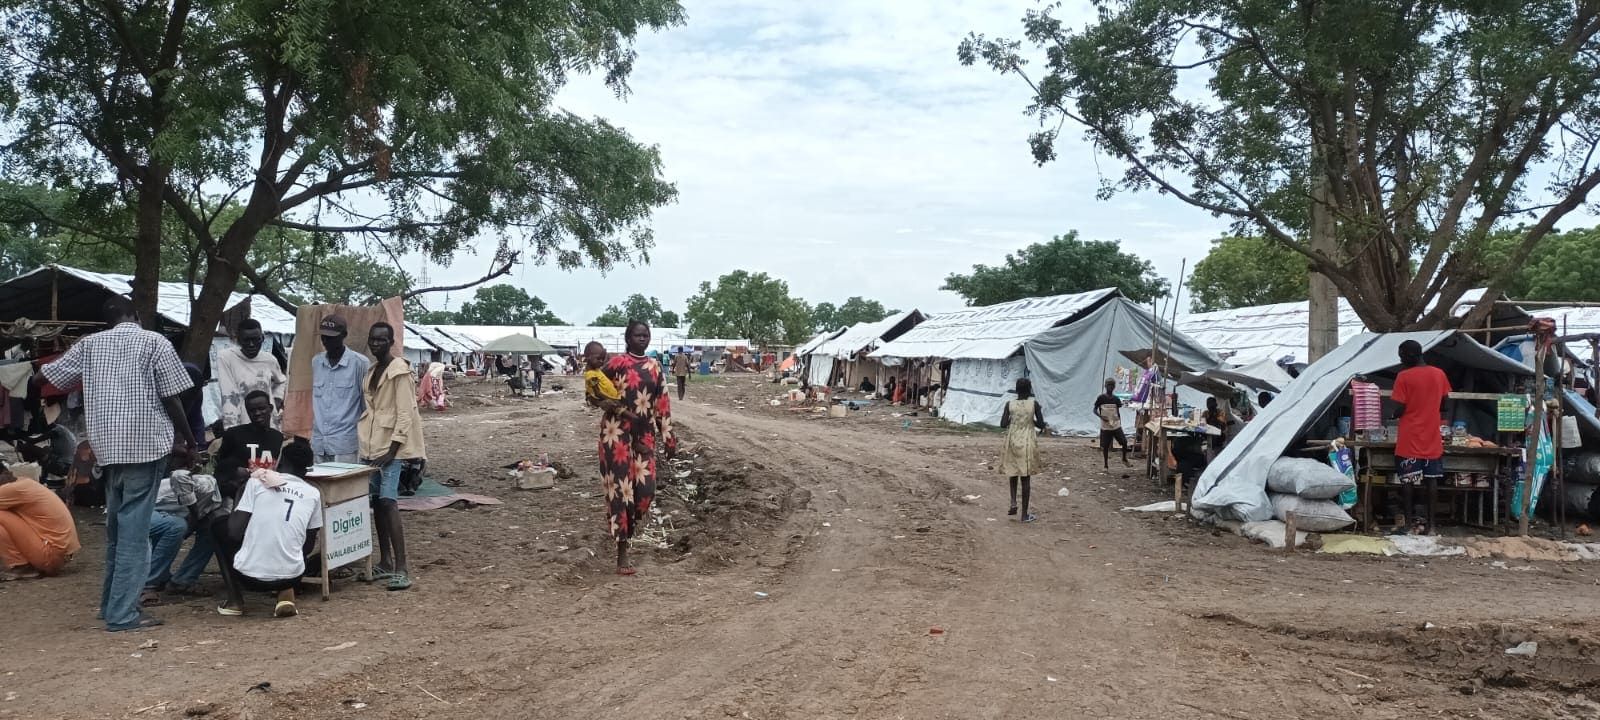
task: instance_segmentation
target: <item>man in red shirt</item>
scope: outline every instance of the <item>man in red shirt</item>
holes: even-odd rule
[[[1441,432],[1443,404],[1451,390],[1450,383],[1442,370],[1426,364],[1420,343],[1409,339],[1400,345],[1398,353],[1404,369],[1397,375],[1391,399],[1398,407],[1396,413],[1399,423],[1396,450],[1396,479],[1400,489],[1402,506],[1394,514],[1397,531],[1405,528],[1405,512],[1412,512],[1414,534],[1424,534],[1430,530],[1431,507],[1427,511],[1413,502],[1415,488],[1425,482],[1438,482],[1445,475],[1442,461],[1443,447]]]

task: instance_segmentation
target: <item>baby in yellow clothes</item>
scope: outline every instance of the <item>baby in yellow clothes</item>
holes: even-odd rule
[[[616,384],[611,383],[611,378],[606,378],[604,368],[608,355],[600,342],[590,342],[584,349],[584,364],[589,370],[584,371],[584,395],[590,404],[604,409],[607,402],[616,403],[622,400],[622,392],[616,392]]]

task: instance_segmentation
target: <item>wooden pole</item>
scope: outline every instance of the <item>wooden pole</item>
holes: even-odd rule
[[[1524,449],[1524,480],[1519,519],[1519,535],[1526,537],[1529,533],[1529,518],[1534,490],[1534,469],[1544,416],[1544,379],[1545,351],[1540,341],[1536,339],[1535,368],[1535,376],[1533,393],[1534,407],[1531,427],[1527,435],[1527,442]]]
[[[1557,528],[1558,537],[1565,538],[1565,507],[1564,482],[1561,474],[1563,433],[1561,422],[1563,402],[1559,382],[1556,397],[1556,411],[1552,418],[1553,461],[1550,477],[1552,484],[1552,497],[1556,499],[1550,508]]]
[[[1285,549],[1286,553],[1294,553],[1297,542],[1297,536],[1295,515],[1293,511],[1286,511],[1285,516]]]
[[[51,269],[51,308],[50,321],[59,321],[58,304],[58,284],[59,270],[52,266]]]

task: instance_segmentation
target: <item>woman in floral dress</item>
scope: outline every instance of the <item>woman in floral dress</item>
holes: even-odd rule
[[[601,430],[600,451],[601,476],[607,502],[609,530],[617,545],[617,574],[631,575],[635,572],[628,560],[628,544],[641,525],[647,523],[656,485],[656,452],[663,447],[669,458],[675,455],[676,445],[671,426],[670,408],[663,371],[658,361],[645,355],[651,339],[651,329],[646,323],[635,320],[628,324],[625,336],[626,353],[609,359],[604,371],[621,394],[620,401],[607,402]]]

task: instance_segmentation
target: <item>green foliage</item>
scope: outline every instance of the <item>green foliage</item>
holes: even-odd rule
[[[1191,310],[1201,312],[1306,300],[1308,296],[1308,265],[1305,258],[1280,244],[1259,236],[1230,236],[1214,240],[1210,252],[1194,266],[1188,285],[1191,295]]]
[[[691,335],[703,338],[747,339],[758,346],[793,345],[806,341],[811,331],[811,308],[802,300],[790,296],[787,283],[766,274],[738,270],[720,277],[715,286],[708,282],[702,282],[698,293],[689,299],[686,317]]]
[[[1555,301],[1600,302],[1600,230],[1600,226],[1550,234],[1540,245],[1538,250],[1521,265],[1500,264],[1508,271],[1502,280],[1506,295],[1513,299]],[[1491,235],[1486,253],[1491,262],[1507,263],[1506,258],[1521,241],[1526,227]]]
[[[641,320],[656,328],[679,328],[680,318],[676,312],[663,309],[659,300],[654,297],[647,297],[640,294],[632,294],[620,306],[614,305],[608,306],[604,312],[593,321],[593,326],[610,327],[624,326],[631,320]]]
[[[511,285],[499,284],[477,288],[473,300],[464,303],[454,317],[456,323],[472,325],[520,325],[555,326],[568,324],[554,315],[542,299],[530,296],[526,291]]]
[[[393,256],[417,251],[444,265],[481,247],[498,267],[522,258],[569,267],[648,261],[650,211],[674,200],[677,190],[662,178],[659,153],[608,122],[565,112],[553,101],[573,73],[598,73],[619,96],[626,93],[637,34],[681,24],[685,15],[677,0],[587,0],[495,3],[431,0],[393,4],[306,0],[292,3],[232,0],[204,3],[66,3],[47,0],[0,0],[0,19],[10,60],[0,74],[0,116],[9,140],[0,150],[0,179],[78,188],[93,210],[111,215],[136,207],[135,255],[144,281],[176,251],[204,280],[191,315],[199,325],[217,319],[241,272],[260,288],[247,256],[265,228],[274,227],[377,241]],[[216,212],[218,188],[242,209],[236,216]],[[169,217],[186,231],[175,236],[161,230]],[[206,350],[198,333],[185,355]]]
[[[963,296],[969,306],[983,306],[1026,298],[1078,293],[1114,286],[1134,302],[1147,303],[1168,293],[1168,282],[1156,276],[1151,263],[1132,254],[1122,252],[1117,241],[1082,241],[1075,230],[1044,243],[1035,244],[1007,256],[1002,266],[975,265],[971,274],[950,274],[942,288]]]
[[[414,313],[407,311],[407,317],[412,322],[427,325],[449,325],[462,324],[457,314],[449,311],[420,310]]]
[[[1272,0],[1117,0],[1100,3],[1094,20],[1074,30],[1056,16],[1059,2],[1026,12],[1020,41],[971,35],[957,48],[960,61],[1021,78],[1034,94],[1026,110],[1044,128],[1029,141],[1037,162],[1053,161],[1062,126],[1079,127],[1096,151],[1121,160],[1126,172],[1107,174],[1100,194],[1153,190],[1234,221],[1236,234],[1261,234],[1296,251],[1334,284],[1368,326],[1379,331],[1447,325],[1456,300],[1499,270],[1483,260],[1484,239],[1493,231],[1526,217],[1532,225],[1507,260],[1520,265],[1561,218],[1582,205],[1600,178],[1600,3],[1558,0],[1440,3],[1388,0],[1313,3]],[[1480,303],[1467,325],[1482,321],[1492,306]],[[1314,207],[1326,211],[1332,225],[1310,222]]]
[[[864,322],[877,322],[898,312],[897,310],[886,310],[880,301],[868,300],[859,296],[851,296],[840,307],[826,302],[817,304],[812,310],[812,331],[819,332],[847,327]]]

